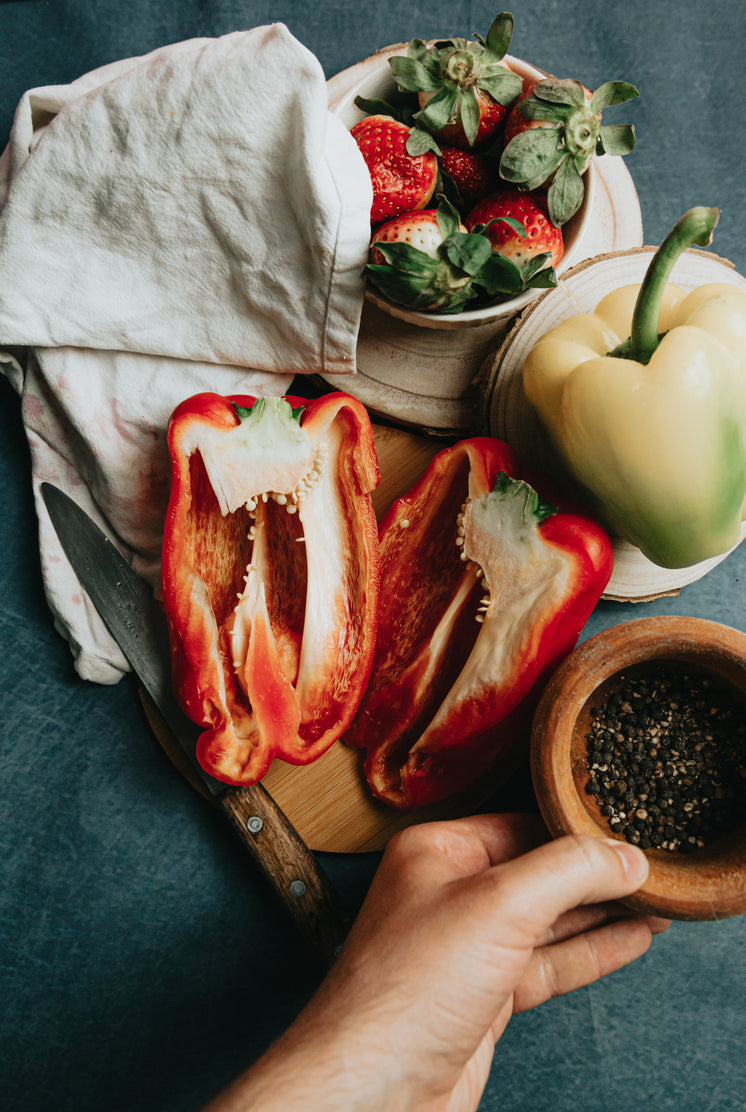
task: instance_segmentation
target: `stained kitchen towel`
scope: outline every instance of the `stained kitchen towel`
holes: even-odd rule
[[[203,389],[222,393],[283,394],[296,372],[352,373],[363,293],[360,273],[367,254],[371,189],[366,167],[348,131],[327,109],[326,85],[319,62],[281,23],[211,39],[186,41],[104,67],[68,85],[31,90],[20,101],[9,144],[0,161],[0,365],[22,396],[23,418],[30,444],[45,586],[57,627],[71,644],[79,674],[98,682],[115,682],[129,666],[85,598],[59,547],[38,490],[45,479],[66,488],[98,521],[155,588],[158,579],[161,530],[168,489],[165,433],[168,417],[180,400]]]

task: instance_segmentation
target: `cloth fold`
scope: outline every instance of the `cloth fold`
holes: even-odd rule
[[[363,293],[360,275],[367,254],[371,189],[367,170],[352,137],[328,110],[324,75],[317,60],[281,23],[215,38],[191,40],[104,67],[66,86],[30,90],[19,103],[9,144],[0,158],[0,346],[0,365],[19,393],[31,451],[45,588],[57,627],[71,644],[78,673],[96,682],[115,682],[129,666],[89,604],[61,552],[37,489],[45,479],[62,486],[86,508],[154,587],[158,583],[160,540],[169,486],[165,434],[169,415],[182,399],[201,390],[259,395],[284,393],[296,373],[353,373]]]

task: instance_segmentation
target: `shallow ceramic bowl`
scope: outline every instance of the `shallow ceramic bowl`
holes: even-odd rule
[[[658,617],[639,619],[609,628],[580,645],[556,672],[545,691],[534,718],[531,746],[531,763],[534,786],[544,821],[553,837],[576,833],[607,837],[615,837],[594,796],[587,794],[586,741],[591,707],[605,701],[619,685],[619,673],[634,666],[640,670],[653,663],[676,662],[724,681],[746,713],[746,634],[715,622],[687,617]],[[729,834],[690,852],[646,848],[651,870],[644,886],[625,903],[637,910],[682,920],[713,920],[746,913],[746,815],[740,826]]]
[[[451,329],[477,326],[508,319],[528,305],[544,291],[532,290],[494,306],[452,314],[424,313],[394,305],[369,289],[365,293],[369,300],[384,311],[397,318],[422,327]],[[401,96],[398,92],[388,62],[390,56],[406,53],[406,43],[380,50],[364,63],[365,74],[352,88],[348,89],[332,107],[333,111],[349,129],[366,115],[353,104],[356,97],[381,98],[391,103]],[[597,174],[593,160],[584,177],[585,197],[580,209],[570,221],[562,227],[565,247],[563,258],[555,269],[558,275],[585,257],[581,243],[591,221]],[[506,55],[505,60],[512,70],[522,76],[524,87],[547,76],[544,72],[519,59]]]

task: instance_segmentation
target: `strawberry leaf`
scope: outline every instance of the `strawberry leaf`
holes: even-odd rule
[[[441,150],[430,132],[423,128],[418,126],[411,127],[405,146],[407,153],[414,157],[430,152],[441,155]]]
[[[456,232],[442,245],[441,249],[451,264],[455,267],[474,277],[478,275],[492,254],[492,245],[487,238],[478,234],[460,232]]]
[[[522,269],[522,274],[524,285],[528,283],[539,271],[546,266],[552,256],[548,251],[535,256],[527,261]]]
[[[526,234],[526,229],[524,224],[520,221],[512,217],[504,216],[493,217],[486,225],[478,225],[474,230],[485,231],[489,228],[498,223],[505,223],[520,236],[525,238]]]
[[[443,313],[454,314],[463,311],[467,302],[475,297],[477,292],[470,288],[466,291],[457,295],[452,295],[452,299],[450,303],[441,304],[438,308],[438,312]]]
[[[585,95],[583,87],[579,82],[573,79],[565,79],[547,78],[536,83],[533,88],[532,93],[535,97],[551,103],[568,105],[578,107],[585,105]]]
[[[604,84],[594,91],[590,104],[591,108],[594,112],[599,113],[606,107],[626,102],[639,96],[639,91],[631,84],[621,81],[612,81]]]
[[[389,59],[389,64],[400,90],[409,92],[432,91],[439,89],[440,83],[427,67],[415,58],[395,56]]]
[[[499,72],[491,73],[482,71],[477,82],[479,88],[486,92],[498,103],[504,106],[511,104],[520,95],[522,88],[522,80],[518,75],[507,70],[504,66],[495,67]]]
[[[422,39],[415,38],[408,43],[407,56],[416,60],[421,61],[425,58],[428,53],[428,48],[426,43]],[[389,64],[391,65],[391,60],[389,60]]]
[[[530,94],[519,103],[519,111],[526,119],[559,124],[565,123],[572,109],[565,104],[554,104]]]
[[[469,281],[456,288],[450,287],[442,269],[446,264],[429,260],[435,264],[431,272],[416,275],[402,272],[393,267],[369,264],[365,268],[364,272],[371,284],[388,300],[412,309],[452,313],[459,312],[467,302],[477,296]],[[388,247],[405,245],[389,244]]]
[[[461,122],[470,148],[474,144],[478,131],[481,115],[479,103],[475,89],[471,87],[467,87],[461,90],[459,113]]]
[[[502,59],[509,49],[514,27],[514,22],[512,14],[508,12],[500,12],[489,27],[484,43],[487,51],[498,59]]]
[[[415,119],[424,124],[426,128],[436,131],[447,124],[454,110],[457,99],[457,90],[452,87],[444,87],[434,95],[420,111],[415,114]]]
[[[630,125],[603,125],[601,129],[597,145],[597,152],[602,154],[617,155],[625,156],[634,148],[636,140],[634,128]]]
[[[536,288],[555,288],[557,285],[557,278],[553,267],[543,267],[534,275],[527,279],[524,273],[523,289]]]
[[[550,218],[553,224],[558,227],[567,222],[578,210],[582,204],[584,196],[584,183],[572,158],[566,158],[558,168],[547,194],[548,210]]]
[[[513,137],[505,148],[500,162],[499,171],[501,176],[508,181],[521,184],[530,182],[532,188],[546,180],[555,169],[563,156],[561,134],[558,129],[535,128],[525,131]]]
[[[479,272],[473,279],[474,283],[481,287],[491,298],[499,294],[510,296],[514,296],[521,292],[522,288],[521,272],[515,263],[494,252],[493,251]]]
[[[440,232],[444,240],[455,234],[459,228],[460,222],[458,214],[455,208],[445,197],[439,204],[436,213],[436,221]]]
[[[401,273],[394,268],[368,264],[365,270],[366,275],[373,286],[389,300],[395,303],[405,305],[415,309],[420,308],[426,308],[432,300],[432,291],[430,279],[425,276],[415,276]]]
[[[411,125],[413,116],[411,109],[401,106],[394,106],[381,99],[375,98],[365,98],[357,95],[354,100],[355,106],[368,115],[384,115],[404,124]]]
[[[388,263],[410,276],[420,276],[430,278],[436,274],[439,267],[438,260],[418,249],[406,243],[396,242],[389,243],[378,241],[375,246],[381,253]],[[366,264],[366,273],[376,268],[381,264]]]

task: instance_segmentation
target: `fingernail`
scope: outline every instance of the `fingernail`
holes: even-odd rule
[[[633,845],[612,839],[604,839],[616,852],[621,858],[625,875],[630,882],[639,885],[646,879],[649,869],[649,864],[643,851]]]

